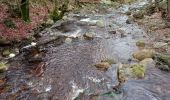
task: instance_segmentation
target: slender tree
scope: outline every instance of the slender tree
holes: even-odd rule
[[[21,5],[20,6],[21,10],[21,14],[22,18],[25,22],[29,22],[30,21],[29,10],[29,0],[21,0]]]

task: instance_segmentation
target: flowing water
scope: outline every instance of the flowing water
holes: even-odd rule
[[[146,78],[137,80],[135,79],[130,79],[125,82],[119,89],[121,89],[111,94],[106,95],[109,91],[113,91],[113,87],[120,85],[117,74],[118,68],[118,64],[112,64],[110,68],[106,71],[103,71],[96,69],[95,64],[103,60],[110,59],[114,59],[115,62],[126,64],[132,63],[134,62],[129,60],[132,59],[132,53],[139,49],[136,45],[136,41],[141,40],[147,41],[150,39],[145,32],[137,23],[133,22],[131,24],[127,24],[126,21],[129,18],[124,13],[128,7],[134,8],[144,6],[142,5],[148,2],[144,1],[144,3],[138,2],[130,5],[126,5],[121,8],[117,11],[113,11],[105,14],[95,14],[97,15],[87,14],[87,16],[79,14],[69,14],[67,19],[63,21],[58,22],[50,28],[42,32],[42,37],[38,41],[40,51],[35,56],[40,56],[41,60],[39,61],[34,61],[34,55],[30,54],[30,52],[26,53],[24,52],[20,54],[15,58],[10,61],[10,68],[7,73],[7,83],[4,87],[8,90],[1,94],[1,100],[71,100],[138,100],[169,100],[170,96],[170,77],[169,73],[163,72],[153,66],[148,66],[146,73]],[[83,38],[83,34],[87,32],[90,33],[94,33],[93,39],[87,40]],[[65,39],[69,37],[73,41],[65,42]],[[96,25],[97,21],[104,25]],[[32,48],[37,49],[36,46]]]

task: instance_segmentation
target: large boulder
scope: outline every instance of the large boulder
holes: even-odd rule
[[[155,52],[154,50],[150,49],[142,49],[144,50],[140,50],[133,53],[133,57],[138,60],[140,61],[145,59],[146,58],[152,58],[154,56]]]

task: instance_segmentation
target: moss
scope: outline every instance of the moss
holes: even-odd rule
[[[170,66],[170,55],[166,55],[162,54],[158,56],[158,61],[159,61],[165,64],[166,65]]]
[[[101,61],[102,62],[107,62],[111,65],[112,64],[116,64],[116,61],[113,59],[106,59]]]
[[[134,64],[136,65],[132,65],[131,68],[131,72],[133,76],[133,77],[142,78],[144,77],[145,71],[145,70],[144,66],[139,64]]]
[[[142,40],[140,40],[136,42],[136,46],[143,47],[145,47],[145,42]]]
[[[16,26],[12,20],[10,19],[6,19],[2,22],[4,23],[6,27],[11,28],[16,28]]]
[[[0,72],[1,72],[7,69],[8,67],[8,65],[4,62],[0,62]]]

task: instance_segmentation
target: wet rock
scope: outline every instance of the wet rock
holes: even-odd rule
[[[137,11],[139,12],[135,12],[133,15],[133,17],[137,19],[141,19],[144,18],[144,13],[141,11]]]
[[[161,42],[155,42],[153,45],[153,47],[157,49],[163,47],[167,45],[169,43]]]
[[[152,58],[154,56],[155,52],[154,50],[150,49],[142,49],[144,50],[136,51],[137,52],[133,53],[133,57],[138,60],[140,61],[145,59],[146,58]]]
[[[113,59],[107,59],[100,61],[103,62],[108,62],[110,64],[116,64],[116,61]]]
[[[10,53],[9,56],[9,58],[12,58],[16,56],[14,53]]]
[[[129,15],[131,15],[132,12],[130,11],[128,11],[124,14]]]
[[[8,65],[4,62],[0,62],[0,72],[2,72],[8,69]]]
[[[121,38],[123,38],[127,36],[127,34],[123,33],[120,34]]]
[[[109,31],[109,34],[116,34],[116,31],[114,29],[113,31]]]
[[[166,65],[170,66],[170,55],[161,54],[157,54],[156,57],[158,61]]]
[[[66,38],[65,41],[65,43],[69,43],[68,44],[72,42],[72,39],[70,38]]]
[[[133,77],[138,78],[144,78],[145,72],[145,67],[143,65],[137,64],[135,64],[131,66],[131,72]]]
[[[1,37],[0,38],[0,45],[10,45],[11,43],[11,42]]]
[[[141,47],[145,47],[145,41],[141,40],[140,40],[136,42],[136,46]]]
[[[48,19],[46,22],[47,25],[53,25],[54,23],[55,22],[51,19]]]
[[[102,27],[101,28],[105,26],[104,22],[101,20],[99,21],[97,21],[96,24],[98,27]]]
[[[110,67],[112,66],[107,62],[101,62],[96,64],[95,63],[95,67],[100,70],[106,70]]]
[[[143,60],[138,63],[142,65],[146,68],[147,67],[155,67],[155,63],[153,59],[151,58],[147,58]]]
[[[83,35],[85,39],[89,40],[94,38],[95,34],[91,32],[87,32]]]
[[[5,49],[2,53],[2,56],[6,57],[10,55],[11,51],[9,49]]]
[[[133,18],[129,17],[126,21],[127,24],[131,24],[133,22]]]

